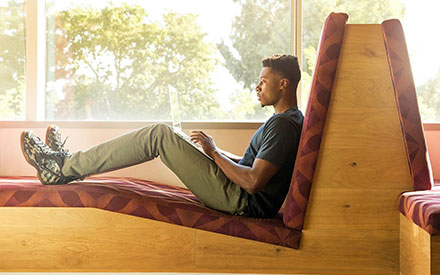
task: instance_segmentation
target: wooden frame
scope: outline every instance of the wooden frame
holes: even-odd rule
[[[402,214],[400,214],[400,271],[402,275],[417,275],[422,274],[431,275],[436,275],[440,274],[440,235],[431,235],[410,220]]]
[[[96,209],[84,208],[26,208],[0,207],[0,271],[78,271],[211,272],[317,274],[399,274],[399,214],[396,203],[399,194],[413,188],[404,141],[383,39],[381,25],[347,25],[339,60],[328,113],[309,201],[300,249],[296,250],[268,244]]]

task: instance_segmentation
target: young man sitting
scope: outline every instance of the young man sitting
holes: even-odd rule
[[[21,147],[26,160],[34,167],[41,182],[48,185],[65,184],[92,175],[115,170],[148,161],[160,156],[161,161],[178,176],[187,187],[205,206],[234,215],[241,215],[253,217],[268,218],[278,213],[288,191],[298,147],[304,117],[297,107],[296,89],[301,76],[297,58],[289,55],[275,55],[262,60],[263,66],[260,73],[260,81],[256,89],[258,98],[262,107],[273,106],[275,112],[254,134],[243,157],[234,156],[217,148],[213,139],[202,131],[191,131],[190,136],[191,140],[201,145],[206,155],[202,153],[176,133],[167,124],[153,124],[113,139],[84,151],[71,154],[64,149],[58,127],[50,125],[46,132],[46,145],[31,131],[24,131],[21,136]]]

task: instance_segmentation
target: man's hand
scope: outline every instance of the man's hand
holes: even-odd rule
[[[248,193],[253,194],[261,190],[279,169],[276,165],[266,160],[257,158],[251,167],[238,164],[222,153],[220,149],[217,148],[215,143],[211,136],[209,136],[202,131],[191,131],[189,135],[192,141],[200,144],[207,155],[211,157],[213,160],[231,181],[247,191]]]
[[[189,136],[193,142],[198,143],[201,145],[205,153],[212,158],[213,153],[217,150],[216,144],[215,143],[212,137],[207,135],[207,134],[202,131],[198,131],[192,130],[194,131],[191,131]]]

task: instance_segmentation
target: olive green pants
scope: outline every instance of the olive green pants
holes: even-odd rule
[[[154,124],[128,133],[91,148],[86,151],[80,151],[73,154],[70,158],[65,160],[62,170],[63,175],[81,178],[92,175],[115,170],[149,161],[159,156],[162,162],[175,173],[193,194],[203,202],[205,206],[231,214],[241,215],[246,210],[247,204],[245,197],[240,188],[226,177],[219,167],[209,158],[179,136],[166,124]]]

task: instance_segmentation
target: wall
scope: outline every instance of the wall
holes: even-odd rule
[[[44,137],[46,124],[43,123],[35,127],[0,127],[0,143],[2,144],[0,152],[0,176],[30,176],[35,175],[35,171],[32,166],[28,165],[22,155],[20,147],[19,138],[22,131],[26,129],[30,129],[36,132],[40,137]],[[65,146],[72,152],[80,150],[84,150],[94,145],[132,130],[131,128],[83,128],[67,127],[62,130],[63,138],[69,136]],[[121,176],[141,178],[159,182],[181,186],[182,184],[178,178],[166,167],[157,159],[150,162],[104,174],[110,176]],[[237,155],[243,155],[249,141],[257,126],[255,125],[246,129],[201,129],[212,135],[215,140],[218,147],[231,152]],[[425,127],[425,134],[432,166],[434,179],[440,179],[440,129],[429,127]],[[188,132],[188,128],[183,130]]]
[[[429,156],[431,161],[431,163],[434,179],[440,179],[440,129],[436,129],[439,127],[426,127],[425,125],[425,136],[428,147]]]
[[[2,144],[0,152],[0,176],[14,176],[18,175],[25,176],[31,176],[35,175],[35,169],[26,162],[22,154],[19,141],[21,132],[26,129],[32,130],[44,140],[46,123],[34,127],[23,128],[19,127],[0,127],[0,143]],[[76,128],[68,127],[62,129],[63,140],[67,136],[66,148],[73,152],[86,149],[104,141],[125,133],[134,129],[126,128],[100,128],[96,129],[90,128]],[[181,182],[167,167],[163,165],[158,158],[150,162],[104,174],[102,175],[111,176],[121,176],[141,178],[164,183],[182,186]],[[249,140],[256,129],[201,129],[212,135],[218,147],[237,155],[243,155],[247,147]],[[188,133],[188,128],[183,130]]]

